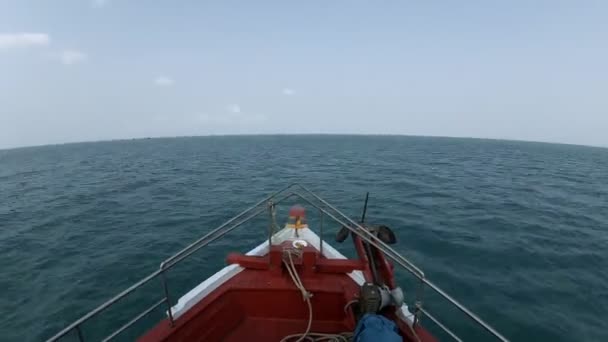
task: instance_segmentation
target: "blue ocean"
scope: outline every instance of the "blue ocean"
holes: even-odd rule
[[[42,341],[159,267],[160,262],[252,204],[289,183],[300,182],[355,219],[359,217],[366,191],[370,192],[367,221],[389,225],[397,235],[397,250],[425,271],[427,277],[513,341],[608,341],[608,148],[493,140],[392,136],[285,135],[281,136],[226,136],[144,139],[59,145],[0,150],[0,341]],[[169,271],[168,277],[173,300],[223,266],[227,251],[246,251],[263,241],[268,224],[264,216],[234,231]],[[161,282],[153,282],[82,326],[85,341],[97,341],[163,296]],[[484,341],[492,339],[446,302],[429,291],[425,295],[425,307],[465,340]],[[153,325],[164,314],[161,308],[117,339],[128,341]],[[397,274],[409,304],[414,300],[415,282],[401,269]],[[350,247],[332,242],[339,225],[325,221],[325,239],[348,254]],[[422,322],[442,340],[450,340],[431,321]],[[64,340],[77,341],[76,334]]]

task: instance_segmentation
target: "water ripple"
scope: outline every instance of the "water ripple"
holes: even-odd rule
[[[301,181],[351,215],[358,216],[365,191],[371,191],[368,220],[391,225],[399,238],[398,250],[423,268],[430,278],[514,340],[539,341],[608,341],[608,332],[603,321],[608,314],[608,258],[608,150],[576,146],[449,138],[315,136],[263,136],[160,139],[74,144],[0,151],[0,256],[3,261],[0,304],[0,333],[3,341],[37,341],[47,337],[156,268],[162,260],[272,191],[294,181]],[[234,232],[169,272],[172,291],[182,293],[222,266],[227,250],[245,251],[263,239],[267,224],[264,217]],[[86,337],[102,336],[156,299],[160,292],[156,283],[86,327]],[[430,293],[426,304],[467,340],[481,339],[463,317]],[[397,275],[407,294],[414,291],[412,279],[400,271]],[[327,223],[328,237],[339,225]],[[347,244],[337,246],[346,253],[353,253]],[[124,338],[138,335],[135,330]]]

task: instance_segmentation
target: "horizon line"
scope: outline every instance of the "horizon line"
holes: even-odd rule
[[[105,143],[126,141],[156,139],[202,138],[209,137],[242,137],[281,136],[378,136],[410,137],[415,138],[431,138],[454,139],[488,140],[495,141],[516,142],[564,145],[607,149],[608,146],[596,145],[591,145],[576,143],[557,142],[553,141],[531,140],[504,138],[496,138],[463,136],[424,135],[386,133],[245,133],[243,134],[233,133],[231,134],[211,134],[189,135],[165,136],[150,136],[93,140],[73,141],[54,143],[38,144],[9,147],[0,147],[0,151],[6,151],[20,149],[34,148],[77,144],[98,143]]]

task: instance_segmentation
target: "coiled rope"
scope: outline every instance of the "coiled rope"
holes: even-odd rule
[[[283,258],[283,261],[290,276],[295,285],[300,291],[302,295],[303,300],[307,303],[309,315],[307,329],[303,334],[290,335],[282,339],[281,342],[287,341],[291,338],[297,336],[301,337],[295,342],[299,342],[304,341],[308,334],[309,334],[312,322],[312,306],[310,300],[312,293],[308,292],[305,288],[298,274],[291,254],[295,252],[291,250],[288,250],[284,253],[287,255],[289,262]]]
[[[288,261],[283,257],[283,262],[292,280],[301,293],[303,300],[307,303],[309,315],[306,331],[303,333],[289,335],[283,338],[280,342],[287,342],[297,338],[296,342],[310,341],[311,342],[349,342],[352,338],[352,333],[349,332],[345,333],[337,334],[311,333],[310,331],[313,318],[312,309],[312,305],[310,299],[313,295],[312,293],[306,290],[298,274],[293,261],[292,254],[300,255],[298,250],[288,250],[284,252],[287,256]]]
[[[314,342],[348,342],[352,340],[353,336],[352,332],[346,332],[339,334],[310,333],[310,331],[313,318],[312,311],[312,305],[310,299],[313,295],[312,293],[306,290],[298,274],[291,254],[301,256],[300,250],[294,249],[284,251],[287,256],[288,261],[283,257],[283,262],[294,284],[301,292],[303,300],[307,303],[309,315],[307,327],[305,333],[293,334],[284,337],[280,342],[288,342],[297,338],[296,342],[301,342],[305,341]],[[416,342],[420,342],[420,339],[413,327],[406,323],[412,334]],[[356,302],[356,299],[346,304],[343,311],[346,311],[348,307]]]

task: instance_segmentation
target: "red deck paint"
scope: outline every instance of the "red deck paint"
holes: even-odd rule
[[[279,341],[287,335],[305,332],[308,321],[308,308],[301,295],[282,265],[282,251],[288,244],[272,246],[269,254],[261,257],[232,254],[226,259],[230,263],[237,263],[246,269],[227,281],[177,319],[173,328],[167,318],[137,340],[141,342],[180,341]],[[303,249],[301,257],[293,259],[306,289],[314,295],[311,299],[313,315],[312,332],[332,333],[353,332],[356,325],[355,316],[350,309],[345,310],[346,304],[358,296],[359,286],[346,274],[354,269],[365,269],[360,260],[329,260],[320,255],[317,250],[309,246]],[[405,341],[415,341],[409,328],[397,319],[398,326]],[[434,342],[437,340],[419,326],[416,330],[421,342]],[[394,315],[388,314],[388,318],[395,319]]]

